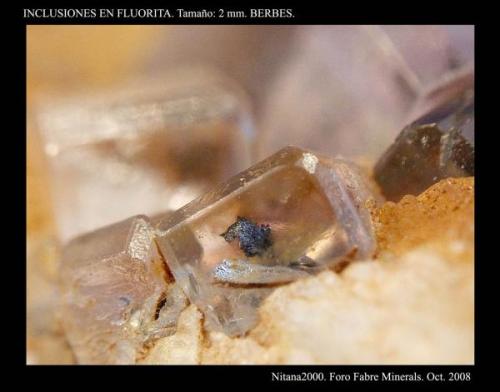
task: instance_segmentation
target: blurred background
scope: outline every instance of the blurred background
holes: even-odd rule
[[[28,363],[71,363],[73,359],[58,326],[56,312],[58,256],[62,244],[75,235],[138,213],[150,214],[179,207],[211,186],[286,145],[292,144],[334,156],[341,155],[370,166],[395,138],[403,126],[415,118],[415,108],[427,93],[444,81],[474,69],[474,26],[337,26],[27,26],[27,155]]]

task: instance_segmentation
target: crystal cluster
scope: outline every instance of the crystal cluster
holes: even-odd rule
[[[151,220],[144,216],[137,216],[76,238],[65,247],[61,273],[63,292],[62,304],[64,315],[62,321],[69,342],[77,358],[79,363],[118,363],[125,364],[134,363],[150,341],[174,332],[178,315],[187,304],[187,300],[179,286],[172,282],[169,272],[154,243],[154,231]]]
[[[374,170],[374,176],[386,198],[392,201],[398,201],[406,194],[417,195],[439,180],[452,177],[474,176],[474,97],[473,90],[468,89],[455,95],[452,99],[444,100],[433,109],[408,126],[404,128],[396,140],[382,156],[377,163]]]
[[[250,162],[250,146],[253,130],[245,96],[233,83],[213,72],[192,69],[163,76],[154,81],[148,80],[100,95],[65,98],[63,102],[55,101],[40,108],[37,124],[43,138],[52,173],[53,197],[60,239],[66,240],[76,235],[136,214],[150,214],[182,206],[206,189],[248,166]],[[109,203],[118,199],[120,203]]]
[[[372,196],[362,177],[355,167],[345,161],[327,158],[299,148],[287,147],[230,179],[221,185],[168,216],[158,224],[158,246],[176,280],[188,296],[205,314],[209,328],[225,332],[229,335],[241,335],[254,325],[257,319],[256,311],[262,299],[270,293],[273,285],[288,282],[328,267],[347,258],[363,258],[371,255],[375,247],[367,204]]]
[[[171,30],[149,67],[169,69],[168,73],[91,95],[60,96],[60,101],[43,97],[29,121],[29,129],[41,137],[50,170],[50,193],[56,221],[57,239],[65,244],[60,270],[62,326],[78,363],[140,363],[161,337],[164,344],[176,330],[179,317],[190,301],[202,312],[207,329],[241,337],[257,323],[260,303],[277,287],[328,269],[338,271],[350,260],[371,258],[377,246],[372,228],[372,216],[377,197],[358,168],[348,160],[332,158],[339,154],[368,158],[378,157],[404,125],[408,124],[376,164],[373,175],[386,199],[396,201],[406,194],[418,194],[442,178],[474,175],[474,108],[472,51],[459,50],[452,27],[422,26],[277,26],[264,29],[244,28],[182,28]],[[225,75],[232,75],[252,97],[252,111],[245,93],[236,84],[210,69],[177,68],[182,62],[218,65]],[[290,143],[313,149],[326,155],[295,147],[279,148]],[[259,136],[254,138],[253,121],[258,124]],[[463,30],[473,37],[473,28]],[[27,257],[37,260],[32,251]]]

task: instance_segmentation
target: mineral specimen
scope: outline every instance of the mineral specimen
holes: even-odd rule
[[[473,145],[474,125],[474,96],[471,90],[442,104],[408,126],[404,128],[392,146],[385,152],[376,165],[374,171],[374,176],[386,198],[392,201],[398,201],[406,194],[417,195],[439,180],[451,177],[465,177],[474,175],[474,149]]]
[[[182,291],[172,280],[162,258],[158,253],[153,241],[154,230],[146,216],[137,216],[79,237],[70,242],[65,248],[63,258],[61,276],[63,291],[62,305],[64,330],[79,363],[135,363],[150,342],[174,332],[178,315],[187,304],[186,298]]]
[[[208,327],[232,335],[242,335],[257,322],[256,310],[261,300],[271,292],[270,284],[284,283],[307,275],[311,272],[331,266],[356,250],[358,258],[370,257],[375,245],[367,203],[373,197],[356,168],[345,161],[328,158],[294,147],[287,147],[237,175],[168,216],[158,226],[157,244],[175,278],[188,296],[205,314]]]
[[[204,335],[201,364],[330,364],[464,364],[474,364],[474,178],[454,178],[440,181],[417,197],[407,196],[398,203],[388,202],[375,209],[375,231],[378,239],[377,258],[371,262],[350,263],[340,275],[329,271],[276,288],[259,309],[260,323],[244,338],[232,339],[220,333],[210,332]],[[174,363],[165,349],[163,363]]]
[[[194,198],[208,186],[212,186],[250,165],[249,150],[253,132],[246,97],[232,82],[214,72],[190,69],[159,77],[154,81],[147,80],[110,92],[92,96],[80,96],[47,103],[40,108],[37,124],[41,132],[51,168],[55,213],[60,239],[66,240],[74,236],[137,214],[151,214],[171,208],[178,208]],[[117,199],[120,203],[109,203]]]

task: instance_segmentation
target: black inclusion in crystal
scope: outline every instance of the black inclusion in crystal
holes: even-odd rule
[[[237,217],[236,222],[229,226],[225,233],[220,235],[228,242],[232,242],[238,237],[240,249],[244,252],[247,257],[262,255],[264,251],[272,245],[270,225],[259,225],[246,218],[241,217]]]

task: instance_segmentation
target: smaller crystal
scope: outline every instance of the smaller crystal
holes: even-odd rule
[[[154,230],[148,218],[144,216],[137,216],[81,236],[71,241],[64,249],[61,275],[63,290],[62,306],[63,324],[66,335],[79,363],[93,364],[114,363],[128,364],[136,362],[147,342],[174,332],[178,315],[187,304],[187,300],[182,290],[172,281],[170,274],[153,241]]]
[[[205,314],[209,328],[222,331],[229,335],[241,335],[253,327],[257,320],[256,310],[261,302],[272,290],[271,285],[286,283],[334,265],[355,252],[358,258],[370,257],[375,247],[369,211],[366,204],[373,196],[357,169],[348,162],[325,157],[299,148],[287,147],[244,171],[170,215],[158,225],[157,243],[175,278],[187,295]]]
[[[217,281],[235,284],[270,284],[290,282],[308,275],[306,272],[291,267],[281,266],[269,266],[254,264],[244,260],[230,260],[226,259],[213,270],[213,278]]]
[[[383,155],[376,164],[374,171],[374,176],[386,198],[392,201],[398,201],[406,194],[418,195],[430,186],[442,179],[450,177],[465,177],[474,175],[474,149],[473,145],[474,125],[474,98],[472,93],[467,93],[443,104],[403,129],[394,143]]]
[[[252,120],[245,93],[233,82],[213,71],[187,69],[174,72],[152,80],[148,79],[105,92],[49,101],[40,108],[36,123],[42,135],[51,175],[52,195],[59,238],[64,241],[81,234],[137,214],[151,214],[168,209],[176,209],[229,176],[245,168],[250,162],[250,147],[253,137]]]

